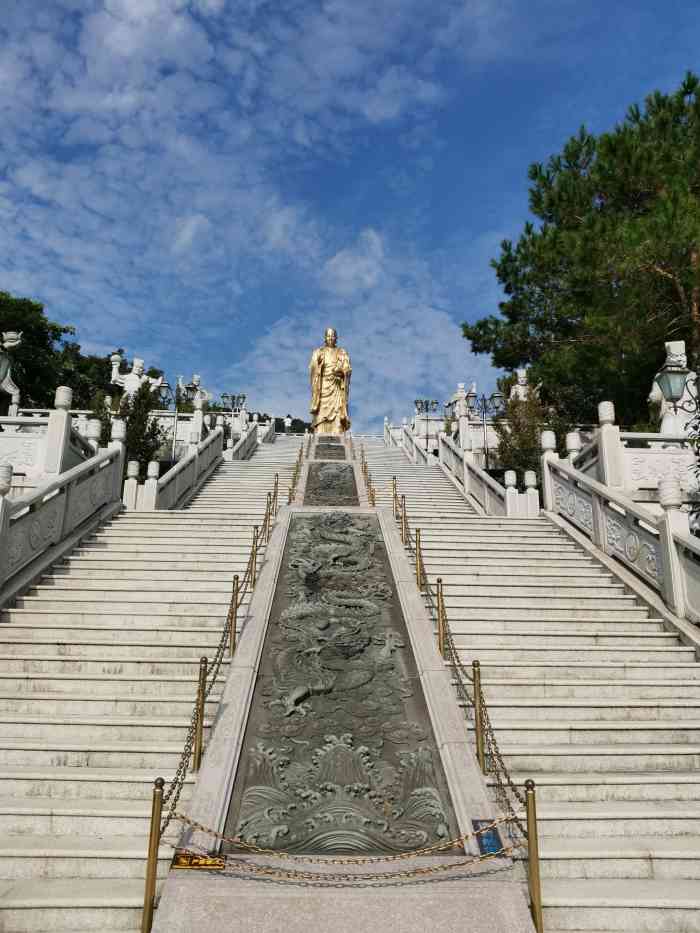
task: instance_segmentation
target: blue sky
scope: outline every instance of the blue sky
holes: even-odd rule
[[[691,2],[527,0],[66,0],[3,0],[0,21],[0,102],[2,125],[0,176],[0,288],[43,301],[50,318],[75,325],[84,348],[107,353],[117,345],[174,375],[198,372],[213,391],[247,391],[252,406],[283,415],[307,410],[307,359],[330,323],[353,358],[352,412],[357,427],[377,426],[385,414],[398,420],[416,396],[448,397],[458,381],[477,380],[480,391],[492,388],[496,376],[485,357],[472,356],[458,324],[497,310],[499,291],[489,263],[503,238],[516,238],[527,216],[527,165],[555,153],[582,122],[595,133],[609,128],[652,89],[673,90],[687,69],[700,70],[700,6]]]

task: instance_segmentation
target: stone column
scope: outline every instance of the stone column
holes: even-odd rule
[[[565,441],[568,461],[571,466],[575,468],[575,461],[579,454],[582,446],[581,436],[577,430],[566,434]]]
[[[127,510],[136,510],[138,499],[139,485],[138,481],[139,471],[139,465],[138,461],[129,461],[127,465],[127,477],[124,482],[122,502]]]
[[[97,454],[99,450],[99,444],[102,428],[101,423],[99,419],[90,419],[87,421],[85,437],[88,443],[92,448],[94,453]]]
[[[158,461],[152,461],[148,463],[147,472],[147,478],[143,486],[140,491],[138,506],[138,511],[152,511],[156,510],[157,496],[157,489],[160,467]]]
[[[8,571],[10,517],[9,512],[9,494],[12,484],[13,469],[11,464],[1,464],[0,469],[0,585],[5,581]]]
[[[200,398],[195,398],[193,402],[194,412],[191,426],[192,430],[192,433],[197,433],[197,437],[198,443],[202,437],[204,420],[203,417],[203,400]]]
[[[72,388],[60,385],[55,392],[55,407],[50,413],[45,442],[44,457],[42,467],[42,473],[47,477],[55,476],[63,472],[66,453],[69,444],[72,422],[70,411],[72,400]]]
[[[507,470],[504,475],[506,515],[508,517],[519,517],[519,513],[518,502],[519,496],[517,488],[517,479],[516,472],[512,470]]]
[[[659,523],[659,527],[663,566],[663,585],[662,590],[665,602],[676,615],[683,617],[685,613],[685,602],[683,576],[673,535],[677,534],[690,537],[688,514],[681,511],[683,498],[679,479],[674,476],[667,476],[658,481],[659,503],[664,511]]]
[[[615,413],[614,404],[609,401],[604,401],[598,404],[598,411],[600,427],[597,433],[599,444],[599,481],[613,488],[622,488],[624,484],[624,455],[620,437],[619,427],[615,425]]]
[[[126,422],[118,418],[113,418],[111,425],[111,439],[108,445],[108,450],[119,450],[119,461],[116,467],[114,498],[119,500],[121,493],[122,478],[124,473],[124,464],[126,453],[125,441],[126,431]]]
[[[524,472],[525,498],[525,517],[529,518],[538,517],[540,510],[540,501],[539,492],[537,488],[537,480],[535,471],[529,470]]]
[[[547,430],[542,432],[541,437],[541,445],[543,452],[541,460],[541,468],[543,500],[544,509],[548,511],[554,511],[555,507],[555,502],[553,481],[549,468],[550,461],[558,461],[559,458],[556,452],[556,438],[554,432]]]

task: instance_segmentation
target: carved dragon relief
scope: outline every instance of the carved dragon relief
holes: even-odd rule
[[[394,596],[375,519],[339,513],[328,513],[296,519],[291,526],[285,567],[277,587],[284,587],[284,609],[273,612],[245,740],[245,750],[237,781],[244,782],[231,808],[228,828],[248,842],[272,848],[331,854],[335,852],[407,851],[446,838],[454,821],[435,743],[417,678],[400,610],[393,606]]]

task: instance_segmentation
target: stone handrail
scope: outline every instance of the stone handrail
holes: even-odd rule
[[[250,458],[257,447],[258,442],[257,431],[253,426],[249,426],[248,430],[240,437],[231,450],[229,459],[234,460],[245,460]]]
[[[664,511],[660,517],[631,500],[620,491],[592,479],[567,463],[559,461],[552,445],[548,445],[542,459],[542,472],[545,509],[561,516],[577,528],[602,551],[625,565],[661,595],[668,606],[677,615],[695,622],[700,621],[700,545],[689,533],[687,514],[680,510],[682,499],[680,484],[672,475],[659,481],[659,501]]]
[[[258,426],[258,443],[274,443],[276,437],[275,424],[275,419],[273,416],[268,423],[263,423]]]
[[[442,431],[439,436],[439,454],[441,467],[455,479],[459,487],[479,503],[486,515],[516,518],[536,517],[539,513],[539,496],[535,486],[535,475],[529,470],[525,475],[526,491],[520,494],[516,487],[516,476],[514,471],[506,471],[506,487],[501,485],[475,463],[471,452],[463,450]]]
[[[90,459],[43,484],[30,494],[19,498],[7,499],[0,490],[0,587],[23,569],[40,558],[44,552],[65,539],[109,504],[118,502],[121,482],[123,447],[119,444],[113,448],[102,451]]]
[[[402,445],[407,457],[414,463],[420,462],[425,466],[429,460],[428,454],[417,442],[413,433],[408,425],[404,424],[402,430],[402,437],[403,441]]]
[[[42,417],[31,417],[18,415],[9,417],[6,416],[0,417],[0,427],[9,429],[26,427],[47,427],[49,422],[49,416]]]
[[[692,440],[686,435],[665,435],[657,433],[639,432],[625,432],[621,431],[619,437],[622,442],[637,441],[645,442],[646,445],[652,443],[657,446],[660,444],[681,444],[684,446],[692,446]]]
[[[180,507],[189,497],[200,480],[221,458],[224,432],[222,427],[217,427],[202,441],[197,444],[191,444],[189,453],[178,462],[160,478],[150,475],[149,479],[155,482],[155,497],[154,499],[148,479],[145,484],[143,497],[144,509],[168,510]]]

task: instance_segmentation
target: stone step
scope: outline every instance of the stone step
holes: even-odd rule
[[[0,879],[8,881],[19,881],[29,879],[41,880],[42,886],[47,880],[60,879],[79,879],[80,884],[87,879],[139,879],[143,884],[144,874],[144,840],[138,836],[133,839],[103,833],[98,835],[72,836],[49,834],[39,837],[32,835],[8,835],[0,839]],[[172,856],[172,849],[168,844],[159,848],[158,875],[162,880],[167,873]]]
[[[0,738],[46,740],[58,742],[66,741],[77,742],[81,741],[148,742],[184,743],[191,720],[191,715],[182,717],[128,716],[89,715],[81,714],[61,718],[55,713],[40,715],[1,713],[0,718]],[[206,719],[204,725],[206,732],[211,727],[211,719]]]
[[[41,584],[60,586],[64,585],[64,581],[80,581],[81,586],[84,582],[89,586],[93,585],[87,581],[98,581],[108,585],[115,582],[115,570],[119,569],[119,581],[134,583],[152,582],[154,587],[169,588],[171,584],[182,583],[183,587],[190,584],[196,587],[201,583],[209,585],[217,584],[230,591],[235,570],[228,561],[225,565],[203,566],[192,568],[184,561],[178,566],[167,567],[139,565],[132,561],[132,566],[115,568],[114,563],[104,562],[100,565],[75,564],[53,568],[51,574],[41,578]],[[245,569],[242,561],[238,572],[240,577]]]
[[[633,603],[626,608],[615,608],[595,607],[580,604],[575,607],[562,606],[552,608],[545,605],[541,607],[532,605],[534,601],[520,600],[525,605],[511,605],[516,601],[484,600],[472,600],[469,606],[450,606],[446,599],[447,616],[451,625],[460,620],[474,620],[478,621],[495,620],[523,621],[533,618],[544,620],[566,621],[579,619],[588,621],[612,619],[621,620],[626,619],[640,621],[648,618],[648,610]]]
[[[116,674],[126,675],[141,674],[151,674],[186,675],[196,682],[199,665],[199,657],[181,658],[164,657],[140,661],[136,658],[119,654],[115,646],[113,654],[110,658],[97,656],[72,658],[48,654],[40,655],[0,655],[0,668],[4,674],[20,673],[29,674],[99,674],[103,675]],[[228,658],[222,662],[224,675],[228,666]]]
[[[480,660],[482,665],[491,661],[503,664],[510,660],[522,663],[527,663],[528,658],[532,658],[533,673],[545,664],[560,662],[564,665],[569,665],[577,659],[580,664],[607,663],[641,664],[648,665],[668,663],[673,664],[694,661],[695,652],[694,648],[678,647],[626,647],[624,654],[625,658],[624,662],[620,661],[620,648],[612,646],[563,646],[555,645],[551,647],[523,645],[511,647],[485,643],[477,647],[463,647],[458,636],[455,640],[461,660]]]
[[[589,590],[579,595],[560,595],[558,589],[549,595],[541,591],[530,595],[512,594],[504,588],[495,588],[493,593],[486,592],[471,594],[462,594],[455,588],[444,588],[445,604],[449,615],[452,608],[455,612],[455,617],[465,609],[487,608],[494,611],[503,608],[513,609],[552,610],[568,609],[576,610],[585,615],[590,611],[603,610],[628,611],[633,609],[648,615],[648,609],[640,605],[634,596],[628,596],[614,590],[611,595],[606,587],[601,593],[591,594]],[[40,587],[41,592],[47,592]]]
[[[97,613],[102,612],[112,615],[122,613],[130,615],[148,614],[153,610],[155,615],[186,616],[202,616],[217,618],[226,614],[230,601],[230,596],[223,595],[178,594],[178,602],[161,597],[159,593],[135,593],[124,592],[119,594],[119,599],[100,598],[101,591],[90,592],[83,600],[79,591],[63,598],[55,591],[50,595],[24,596],[16,600],[17,608],[63,612]],[[181,596],[193,598],[179,600]]]
[[[150,819],[151,803],[147,800],[113,800],[80,798],[75,800],[67,799],[48,800],[28,798],[2,798],[0,802],[0,840],[5,841],[9,835],[46,836],[90,835],[127,836],[144,842],[144,855]],[[166,833],[166,841],[176,839],[179,831],[177,823],[173,823]]]
[[[540,846],[540,871],[542,879],[644,879],[651,880],[700,879],[700,835],[666,837],[648,836],[588,839],[544,837]]]
[[[575,772],[551,772],[538,774],[536,784],[537,801],[553,802],[580,802],[629,801],[635,802],[684,801],[700,802],[700,771],[652,772],[638,771],[634,772],[601,773]],[[529,775],[518,772],[510,775],[517,786],[522,786]],[[493,789],[497,784],[495,776],[487,775],[485,780]]]
[[[112,626],[110,618],[101,617],[91,622],[62,625],[53,620],[51,614],[47,613],[37,619],[27,620],[27,615],[38,615],[22,610],[8,610],[8,623],[0,628],[0,643],[22,641],[35,642],[39,639],[74,643],[85,638],[97,637],[100,643],[108,641],[117,645],[122,638],[132,639],[145,637],[146,641],[167,644],[172,642],[181,643],[184,638],[188,644],[218,644],[224,625],[217,619],[204,619],[202,624],[185,627],[174,623],[166,617],[160,616],[151,621],[145,620]]]
[[[549,551],[543,556],[539,550],[525,555],[522,551],[493,548],[486,551],[471,552],[467,550],[453,549],[441,551],[436,551],[433,555],[423,552],[424,563],[432,576],[439,576],[442,569],[461,568],[462,572],[469,572],[484,568],[491,572],[508,576],[512,567],[514,572],[529,572],[533,568],[539,568],[543,573],[558,572],[576,573],[580,570],[590,569],[603,570],[592,558],[575,551]]]
[[[560,747],[569,744],[573,746],[583,745],[587,747],[598,745],[658,744],[667,743],[671,752],[670,746],[677,744],[689,745],[700,744],[700,719],[690,719],[672,723],[661,720],[632,720],[623,718],[615,720],[580,720],[570,721],[553,719],[534,723],[523,720],[510,720],[492,711],[490,716],[500,743],[507,744],[528,745],[540,748],[546,752],[547,747],[553,745]]]
[[[576,744],[550,745],[536,749],[526,744],[520,745],[501,743],[501,752],[510,769],[515,772],[527,773],[537,781],[540,773],[557,772],[600,772],[604,773],[638,771],[686,772],[700,767],[700,745],[664,744],[645,745],[633,744],[586,745]]]
[[[108,574],[112,575],[126,571],[144,572],[144,568],[150,567],[153,573],[165,578],[172,574],[176,576],[182,573],[195,575],[201,573],[205,574],[216,573],[231,580],[234,573],[241,573],[248,559],[233,562],[228,556],[202,558],[200,554],[193,560],[180,559],[179,555],[174,555],[172,559],[162,556],[153,556],[147,561],[125,557],[122,552],[118,554],[103,551],[96,553],[87,551],[73,554],[67,562],[56,567],[53,572]]]
[[[31,626],[36,622],[68,627],[78,626],[97,627],[107,630],[117,627],[142,628],[147,627],[149,620],[153,620],[153,630],[175,626],[178,630],[191,629],[212,629],[221,633],[226,617],[226,612],[214,613],[208,610],[201,614],[195,610],[185,616],[179,615],[173,624],[173,614],[166,611],[151,609],[141,611],[111,612],[109,603],[100,611],[85,612],[72,610],[68,612],[44,609],[43,603],[39,602],[31,609],[9,609],[1,616],[0,633],[3,625],[16,623]],[[238,619],[244,618],[249,600],[245,598],[239,610]]]
[[[549,678],[556,680],[569,680],[573,678],[591,681],[598,679],[605,681],[615,678],[620,682],[657,680],[664,678],[699,682],[700,678],[700,664],[671,662],[661,663],[643,663],[624,660],[610,661],[601,660],[572,662],[534,660],[530,662],[503,659],[481,661],[482,673],[486,680],[494,677],[502,680],[508,677],[521,678],[526,675],[535,680]],[[459,652],[463,662],[471,664],[471,657],[465,652]]]
[[[118,579],[105,573],[100,579],[85,578],[71,572],[66,574],[55,574],[42,578],[41,584],[31,589],[31,594],[52,596],[56,591],[60,591],[61,598],[67,593],[99,592],[105,594],[105,599],[112,599],[114,594],[119,594],[118,599],[124,591],[140,594],[147,593],[166,593],[191,594],[193,600],[199,594],[222,594],[230,598],[232,581],[220,574],[211,579],[194,579],[181,575],[176,578],[164,581],[160,579],[146,576],[139,579],[129,574],[121,574]]]
[[[34,878],[3,885],[0,891],[0,903],[5,933],[77,933],[84,930],[119,931],[139,929],[143,904],[143,879],[84,879],[77,887],[75,879],[46,879],[38,886]]]
[[[473,582],[462,578],[458,580],[449,580],[443,577],[445,597],[457,605],[476,598],[494,598],[500,601],[516,598],[527,598],[536,602],[557,600],[567,598],[579,600],[588,605],[588,601],[621,597],[632,602],[634,597],[625,595],[625,587],[621,584],[614,585],[603,577],[577,581],[565,582],[559,578],[543,578],[535,580],[524,580],[520,582],[513,579],[485,581],[474,578]]]
[[[513,631],[508,631],[508,623],[500,623],[504,627],[497,632],[490,631],[488,623],[481,624],[478,629],[468,623],[455,622],[451,627],[456,647],[472,650],[476,654],[482,646],[488,648],[494,647],[531,649],[536,647],[551,648],[563,647],[567,649],[582,646],[608,646],[623,649],[630,647],[663,647],[678,645],[678,636],[670,633],[649,631],[635,632],[629,631],[626,627],[618,631],[601,630],[601,626],[587,623],[592,632],[556,629],[546,632],[531,632],[518,625],[513,626]]]
[[[529,723],[544,721],[558,721],[572,724],[582,721],[598,722],[602,721],[627,722],[633,721],[675,723],[682,720],[700,720],[700,698],[679,697],[674,699],[653,700],[633,699],[626,698],[623,705],[616,699],[587,699],[511,700],[500,698],[486,700],[493,724],[505,721],[522,720]]]
[[[451,627],[453,633],[465,636],[470,634],[517,635],[525,638],[531,635],[560,635],[564,637],[579,633],[591,635],[609,635],[614,636],[625,633],[631,636],[659,633],[677,640],[678,636],[665,630],[661,619],[644,619],[634,620],[605,618],[605,621],[571,619],[567,621],[555,620],[528,619],[524,621],[468,620],[452,620]]]
[[[33,637],[21,636],[14,639],[7,633],[0,642],[0,649],[5,657],[14,656],[29,658],[54,656],[68,659],[101,658],[110,661],[117,652],[121,658],[127,657],[139,661],[169,661],[179,658],[189,659],[195,654],[212,659],[219,641],[219,633],[212,633],[211,639],[205,640],[202,636],[190,638],[184,633],[179,637],[173,636],[172,640],[161,640],[144,637],[130,637],[124,633],[118,640],[93,637],[83,637],[80,642],[62,641],[35,633]]]
[[[662,679],[651,679],[640,677],[635,680],[617,678],[613,680],[593,679],[562,679],[554,677],[545,680],[498,678],[485,669],[482,673],[482,685],[487,702],[497,699],[555,699],[560,698],[596,699],[611,698],[620,702],[636,699],[683,698],[695,700],[700,698],[700,681],[684,679],[680,674]]]
[[[23,766],[7,767],[3,764],[0,768],[0,798],[25,798],[49,800],[74,800],[84,797],[89,799],[130,801],[138,799],[147,802],[151,800],[154,782],[161,772],[154,770],[82,767],[40,767]],[[179,800],[184,802],[190,798],[197,777],[191,773],[186,776]]]
[[[445,565],[445,569],[440,569],[440,565],[434,565],[429,574],[432,583],[438,575],[442,576],[446,586],[469,585],[474,583],[483,584],[497,583],[506,577],[512,585],[527,584],[532,581],[534,585],[551,587],[568,586],[603,587],[615,579],[611,574],[592,564],[583,563],[580,567],[573,567],[569,564],[550,567],[543,563],[533,563],[528,566],[513,567],[504,563],[500,568],[490,563],[478,566],[470,559],[463,569],[453,565]]]
[[[569,802],[565,803],[543,802],[537,806],[538,837],[542,838],[551,837],[566,838],[591,838],[648,836],[652,835],[662,837],[696,835],[700,834],[700,802],[684,801],[641,802],[627,801],[604,801],[600,802]],[[525,816],[523,811],[520,815],[523,820]]]
[[[78,741],[74,742],[24,739],[0,738],[0,760],[4,769],[22,766],[30,766],[36,769],[64,767],[131,770],[136,769],[157,769],[159,773],[168,776],[175,774],[183,749],[182,742],[165,743],[144,742]]]
[[[594,880],[546,879],[543,885],[544,925],[547,933],[667,933],[698,933],[700,929],[700,887],[695,880],[668,880],[600,879]]]
[[[147,674],[141,671],[130,674],[118,674],[101,672],[85,673],[9,673],[4,670],[0,674],[0,689],[4,693],[11,692],[19,697],[29,697],[46,693],[69,694],[83,691],[91,697],[113,696],[117,693],[121,696],[150,696],[154,698],[173,695],[193,702],[196,695],[197,679],[190,668],[186,674],[174,674],[170,672],[162,674]],[[223,689],[225,678],[220,674],[216,681],[218,685],[212,695]]]
[[[154,527],[150,527],[144,530],[112,528],[101,531],[85,539],[86,543],[128,543],[137,541],[144,543],[168,543],[172,546],[174,542],[173,531],[168,529],[160,530]],[[227,531],[209,530],[205,528],[189,529],[178,533],[177,542],[184,541],[189,545],[203,546],[212,545],[212,538],[223,545],[228,544],[249,543],[253,536],[253,528],[247,525],[238,529],[231,529]]]
[[[61,717],[78,716],[88,710],[92,716],[151,717],[160,718],[166,716],[189,717],[193,710],[194,694],[152,696],[147,694],[135,695],[113,693],[105,697],[86,692],[62,693],[30,692],[20,695],[4,692],[0,686],[0,714],[24,714]],[[218,691],[211,694],[206,704],[207,717],[211,717],[215,714],[219,699]]]

